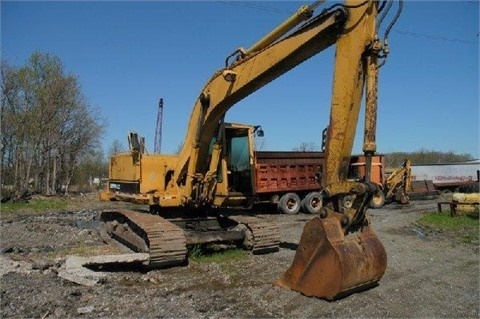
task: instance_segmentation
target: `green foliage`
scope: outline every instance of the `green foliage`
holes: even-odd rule
[[[1,203],[0,210],[2,214],[6,213],[29,212],[38,212],[63,211],[67,208],[68,204],[67,200],[61,198],[55,197],[51,197],[47,198],[42,198],[31,200],[25,203],[23,202],[15,202]]]
[[[101,136],[104,132],[105,124],[99,114],[99,110],[89,105],[86,98],[82,93],[78,79],[66,71],[60,59],[54,55],[35,51],[22,67],[11,66],[6,61],[2,61],[0,82],[2,103],[1,108],[0,127],[2,128],[1,141],[2,147],[0,151],[2,183],[17,191],[30,190],[50,195],[69,185],[80,164],[90,159],[100,146]]]
[[[479,219],[467,215],[451,216],[450,213],[445,213],[431,212],[426,214],[417,221],[422,225],[438,228],[444,230],[451,230],[463,228],[478,228],[479,224]]]
[[[229,249],[220,248],[214,245],[203,246],[201,245],[193,245],[188,248],[188,256],[189,260],[201,263],[219,263],[236,261],[241,260],[245,258],[247,254],[243,249],[237,248],[227,248]]]
[[[451,233],[454,233],[456,237],[465,243],[471,243],[478,242],[479,238],[479,221],[478,216],[463,215],[455,216],[451,216],[449,212],[447,213],[429,212],[421,217],[417,222],[419,225],[428,227],[434,229]]]
[[[191,260],[196,260],[202,257],[203,256],[203,252],[201,247],[202,246],[197,244],[189,247],[188,248],[188,258]]]
[[[71,184],[72,186],[75,185],[79,187],[89,185],[91,184],[93,178],[103,178],[108,177],[108,164],[105,160],[103,152],[101,149],[96,149],[91,152],[90,157],[85,157],[78,165],[72,177]]]
[[[387,168],[395,168],[401,166],[405,159],[409,159],[413,165],[428,164],[447,163],[462,162],[466,161],[475,160],[471,154],[457,154],[451,151],[447,152],[443,152],[431,150],[428,150],[423,148],[419,150],[414,152],[396,152],[388,153],[384,154]]]

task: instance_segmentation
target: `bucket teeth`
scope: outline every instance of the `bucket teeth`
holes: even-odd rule
[[[385,249],[370,227],[366,226],[355,232],[345,236],[339,221],[335,218],[325,218],[315,217],[305,225],[292,265],[277,282],[279,286],[300,292],[305,295],[330,300],[337,299],[357,291],[363,290],[376,285],[385,272],[387,261]]]

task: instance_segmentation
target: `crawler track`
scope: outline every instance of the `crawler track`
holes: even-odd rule
[[[248,229],[245,240],[245,244],[249,250],[250,248],[253,254],[264,254],[279,251],[280,236],[279,229],[276,223],[268,222],[258,218],[247,216],[228,216],[240,224],[245,225]]]
[[[156,215],[126,210],[119,211],[105,211],[101,213],[100,220],[100,231],[103,238],[107,241],[114,241],[121,244],[134,252],[145,252],[150,254],[148,267],[153,268],[160,268],[176,266],[186,263],[187,254],[186,241],[184,231],[179,227],[165,219]]]
[[[149,253],[149,259],[145,264],[151,268],[161,268],[179,266],[186,263],[187,259],[186,237],[183,229],[171,222],[157,215],[127,210],[105,211],[100,214],[100,233],[104,240],[121,246],[125,251]],[[247,216],[230,216],[230,218],[245,228],[244,246],[255,254],[264,254],[279,251],[280,236],[278,226],[274,223],[268,222],[258,218]]]

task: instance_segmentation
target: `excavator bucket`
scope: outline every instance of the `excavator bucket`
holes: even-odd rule
[[[345,236],[338,219],[333,217],[329,218],[315,217],[305,225],[296,253],[293,263],[276,284],[282,287],[297,291],[307,296],[313,296],[324,299],[331,300],[337,299],[352,293],[375,286],[382,277],[385,271],[387,263],[387,258],[385,249],[370,227],[366,225],[360,230]]]

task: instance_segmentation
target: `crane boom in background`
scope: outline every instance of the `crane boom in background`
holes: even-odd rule
[[[155,135],[154,146],[154,153],[156,154],[160,154],[161,152],[161,145],[162,133],[163,113],[163,98],[160,98],[158,106],[158,113],[157,118]]]

